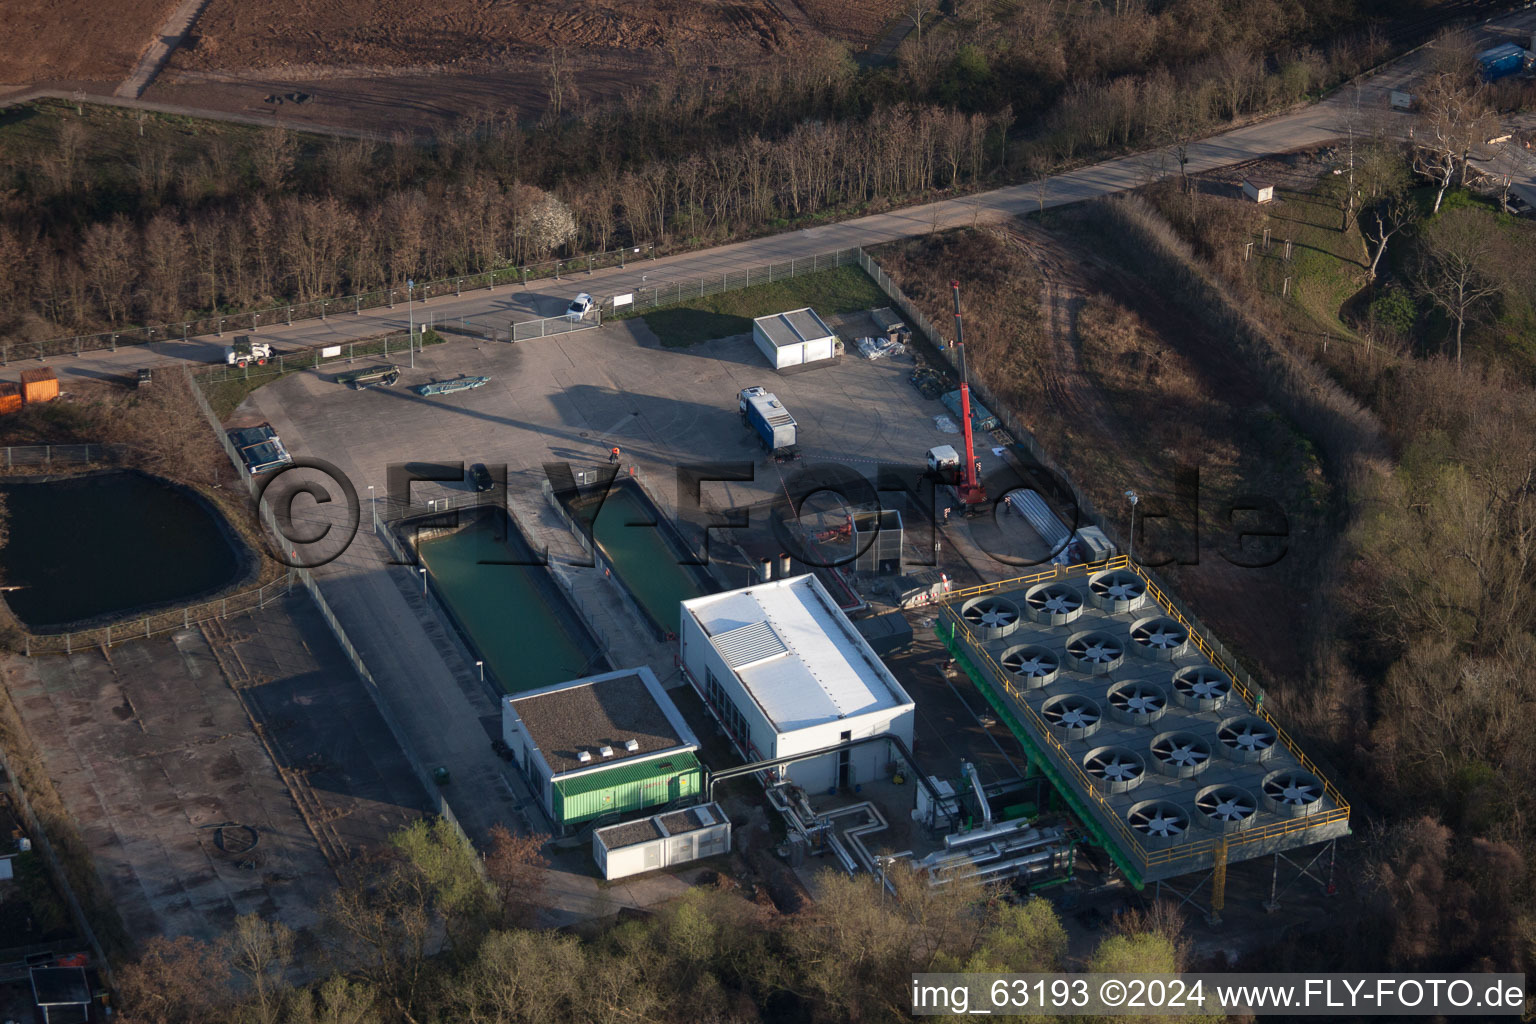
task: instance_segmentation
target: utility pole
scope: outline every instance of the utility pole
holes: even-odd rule
[[[1140,498],[1133,490],[1126,490],[1123,495],[1130,501],[1130,529],[1127,540],[1127,561],[1133,561],[1135,514],[1135,510]]]

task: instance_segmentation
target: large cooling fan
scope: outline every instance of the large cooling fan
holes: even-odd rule
[[[1212,758],[1211,746],[1204,740],[1190,732],[1169,732],[1157,736],[1153,741],[1150,748],[1159,769],[1163,774],[1180,778],[1192,777],[1208,767]]]
[[[1266,806],[1271,812],[1289,817],[1299,817],[1314,813],[1321,807],[1324,790],[1323,784],[1316,776],[1299,769],[1284,769],[1272,773],[1265,777],[1261,787]]]
[[[1238,786],[1222,785],[1205,788],[1197,795],[1195,804],[1206,826],[1220,832],[1228,832],[1240,830],[1249,826],[1256,820],[1258,805],[1249,791]]]
[[[1055,625],[1062,625],[1072,621],[1082,614],[1084,598],[1076,588],[1064,583],[1047,583],[1031,588],[1026,595],[1026,602],[1035,621]]]
[[[1208,666],[1194,666],[1179,670],[1173,676],[1172,681],[1176,700],[1184,707],[1198,711],[1209,711],[1221,706],[1226,700],[1231,690],[1231,680],[1225,675]]]
[[[1097,731],[1102,723],[1102,713],[1098,705],[1089,698],[1074,694],[1066,694],[1047,700],[1040,710],[1049,728],[1060,738],[1065,740],[1082,739]]]
[[[1163,716],[1167,708],[1167,695],[1161,688],[1149,683],[1137,682],[1126,682],[1113,687],[1108,694],[1111,713],[1119,722],[1136,725],[1149,725]]]
[[[1055,679],[1059,671],[1060,657],[1053,651],[1044,647],[1033,645],[1023,645],[1005,650],[999,659],[1003,669],[1018,679],[1028,690],[1046,686]]]
[[[1184,838],[1188,833],[1190,826],[1189,815],[1176,804],[1166,801],[1148,801],[1132,806],[1126,817],[1127,822],[1145,845],[1162,847],[1170,845]]]
[[[1090,579],[1090,593],[1095,604],[1106,611],[1115,612],[1124,612],[1139,606],[1146,599],[1146,584],[1137,574],[1129,570],[1122,569],[1098,574]]]
[[[1141,758],[1129,749],[1115,746],[1105,746],[1092,751],[1082,760],[1083,767],[1098,788],[1109,793],[1125,792],[1139,784],[1145,776],[1145,766]]]
[[[1091,674],[1104,674],[1119,666],[1124,656],[1123,644],[1110,634],[1100,631],[1091,631],[1073,635],[1067,642],[1066,653],[1068,662],[1075,670]]]
[[[1264,760],[1270,755],[1278,740],[1278,736],[1274,728],[1262,719],[1254,716],[1241,716],[1222,723],[1218,731],[1218,738],[1231,759],[1244,763],[1251,763]]]
[[[1131,638],[1143,655],[1157,659],[1170,660],[1185,650],[1189,641],[1189,630],[1174,620],[1166,617],[1154,617],[1134,623],[1130,632]]]
[[[1012,633],[1019,625],[1020,613],[1018,607],[1006,599],[995,595],[988,595],[967,601],[961,608],[961,616],[975,633],[985,639],[996,639]]]

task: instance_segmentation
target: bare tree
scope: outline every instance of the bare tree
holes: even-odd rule
[[[100,297],[108,320],[114,323],[127,316],[130,290],[135,277],[138,260],[130,225],[122,214],[118,214],[111,222],[93,224],[87,229],[81,248],[81,256],[93,287]]]
[[[557,123],[562,117],[567,102],[575,99],[576,89],[574,82],[574,74],[568,49],[562,46],[551,48],[547,70],[548,118]]]
[[[1498,231],[1488,216],[1470,208],[1451,209],[1430,223],[1423,233],[1421,243],[1423,254],[1419,275],[1420,289],[1455,323],[1455,356],[1457,368],[1461,368],[1464,333],[1467,325],[1478,322],[1503,289],[1496,270]]]
[[[1416,218],[1418,208],[1410,193],[1412,182],[1401,149],[1395,144],[1384,139],[1378,139],[1361,149],[1356,165],[1355,181],[1362,211],[1366,211],[1360,219],[1362,237],[1365,243],[1368,262],[1368,280],[1375,280],[1389,240]]]
[[[269,127],[260,132],[250,150],[250,157],[258,180],[268,193],[275,194],[281,191],[293,169],[297,155],[297,143],[290,131],[277,127]]]
[[[920,45],[922,39],[922,29],[923,21],[929,16],[936,13],[937,6],[934,0],[903,0],[901,9],[904,16],[912,22],[917,41]]]
[[[275,1024],[284,998],[290,987],[284,977],[293,960],[295,934],[280,921],[266,921],[255,914],[245,914],[236,919],[235,928],[224,937],[223,950],[227,961],[244,982],[253,1003],[252,1007],[260,1024]]]
[[[1459,170],[1461,184],[1465,186],[1468,159],[1475,148],[1494,133],[1499,122],[1488,106],[1485,90],[1480,86],[1470,86],[1460,77],[1447,73],[1430,80],[1420,96],[1421,112],[1413,129],[1412,136],[1416,147],[1415,170],[1435,182],[1436,192],[1432,213],[1438,214],[1444,197]]]

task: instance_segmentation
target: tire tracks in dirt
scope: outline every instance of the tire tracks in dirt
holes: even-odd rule
[[[1083,365],[1081,340],[1078,333],[1078,315],[1091,289],[1090,284],[1055,247],[1059,244],[1033,225],[1019,220],[1006,225],[1007,236],[1026,251],[1035,262],[1042,279],[1040,303],[1046,317],[1047,338],[1051,342],[1052,356],[1045,366],[1044,387],[1047,395],[1063,417],[1085,426],[1107,439],[1117,435],[1119,424],[1088,377]]]
[[[1136,425],[1112,409],[1085,368],[1077,318],[1087,296],[1101,291],[1140,316],[1149,332],[1199,370],[1202,388],[1229,403],[1262,403],[1262,391],[1237,360],[1200,347],[1202,331],[1194,319],[1141,283],[1130,280],[1112,262],[1031,222],[1016,220],[1005,225],[1008,236],[1034,259],[1042,279],[1041,304],[1052,352],[1045,370],[1045,393],[1052,405],[1094,444],[1113,449]],[[1307,620],[1305,596],[1276,571],[1243,569],[1216,555],[1208,540],[1194,564],[1179,566],[1169,581],[1231,649],[1240,650],[1269,678],[1293,681],[1302,677],[1308,652],[1294,641]],[[1132,482],[1144,495],[1166,489],[1170,476],[1133,459],[1126,468],[1138,478]]]

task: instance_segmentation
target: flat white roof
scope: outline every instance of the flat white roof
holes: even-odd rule
[[[911,706],[911,699],[813,575],[806,574],[683,602],[683,610],[699,623],[718,652],[780,733],[875,712]]]
[[[808,341],[818,341],[833,337],[833,332],[810,307],[756,318],[754,322],[777,349],[802,344]]]

